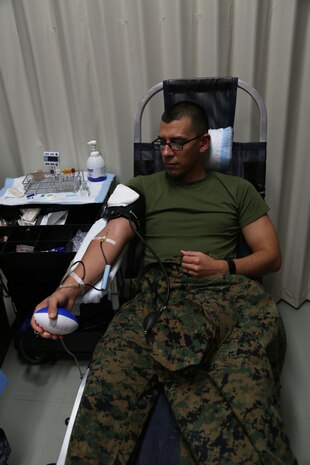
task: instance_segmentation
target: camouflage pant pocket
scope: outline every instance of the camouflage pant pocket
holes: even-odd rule
[[[169,304],[162,314],[153,331],[152,344],[152,358],[162,366],[170,371],[177,371],[192,366],[198,365],[203,361],[210,357],[230,332],[234,326],[234,321],[230,315],[224,314],[220,314],[214,311],[210,312],[194,301],[186,298],[179,303],[175,304]]]

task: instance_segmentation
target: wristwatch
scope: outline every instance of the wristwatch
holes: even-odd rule
[[[231,274],[236,274],[236,266],[234,261],[230,259],[229,259],[227,260],[226,260],[228,264],[228,273]]]

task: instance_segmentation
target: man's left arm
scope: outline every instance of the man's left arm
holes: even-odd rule
[[[262,276],[269,273],[278,271],[280,269],[282,261],[280,247],[277,233],[273,224],[268,215],[266,214],[245,226],[242,230],[244,238],[251,251],[251,253],[246,257],[234,259],[237,274],[242,274],[248,276],[255,277]]]
[[[242,230],[243,235],[246,242],[251,251],[250,255],[240,258],[235,258],[234,261],[236,268],[236,273],[252,277],[259,277],[272,272],[278,271],[282,261],[280,248],[277,233],[269,217],[266,213],[258,219],[245,226]],[[182,265],[183,271],[193,277],[204,277],[219,274],[227,274],[229,271],[227,261],[215,259],[201,252],[187,251],[181,250],[182,260]]]

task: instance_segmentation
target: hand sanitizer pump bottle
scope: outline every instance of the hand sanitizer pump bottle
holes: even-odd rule
[[[97,149],[97,144],[95,140],[92,140],[87,143],[91,147],[91,151],[87,161],[87,171],[88,181],[95,182],[100,182],[104,181],[107,177],[105,166],[105,162],[101,154]]]

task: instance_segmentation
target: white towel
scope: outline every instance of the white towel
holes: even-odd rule
[[[109,198],[107,204],[109,206],[125,206],[129,205],[134,202],[139,198],[139,194],[137,192],[130,188],[122,184],[118,184],[113,192]]]
[[[209,133],[211,140],[207,164],[207,168],[219,171],[227,171],[230,165],[231,158],[232,154],[233,132],[233,127],[227,127],[225,128],[213,129],[209,129],[208,133]]]

